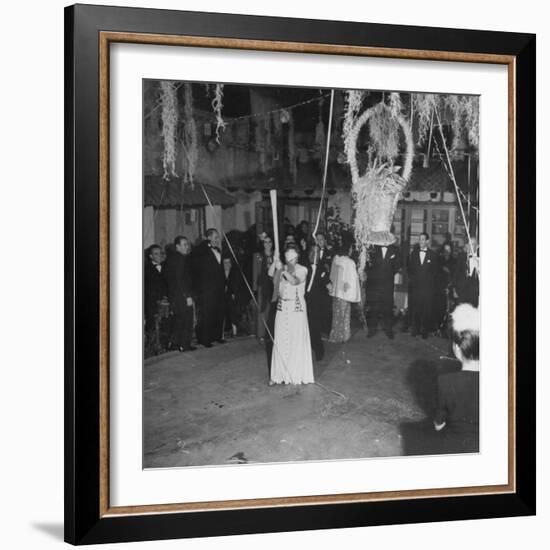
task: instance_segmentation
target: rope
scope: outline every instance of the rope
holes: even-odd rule
[[[292,110],[307,104],[320,101],[330,95],[328,93],[317,97],[294,104],[287,107],[283,107],[260,113],[255,113],[229,119],[224,121],[226,126],[233,124],[239,121],[254,118],[263,117],[275,113],[281,112],[285,110]],[[155,111],[162,106],[162,101],[159,101],[144,117],[144,119],[148,119],[152,114]],[[183,81],[176,86],[176,92],[184,83]]]
[[[460,199],[459,190],[456,180],[449,153],[444,137],[442,129],[441,122],[437,109],[435,109],[435,114],[437,118],[439,131],[445,151],[450,178],[453,183],[456,192],[461,213],[464,222],[466,234],[467,234],[468,242],[471,254],[475,252],[472,245],[469,227],[469,225],[467,221],[462,203]]]
[[[315,227],[312,234],[314,240],[315,240],[319,225],[326,189],[326,181],[327,177],[330,148],[331,131],[333,114],[334,90],[331,90],[331,96],[330,105],[328,126],[326,147],[322,189],[319,207]],[[316,246],[314,254],[314,260],[311,277],[307,290],[307,292],[310,292],[317,269],[318,257],[318,251]]]
[[[254,113],[249,115],[245,115],[238,117],[232,118],[226,121],[226,125],[230,125],[235,123],[239,121],[254,118],[263,117],[271,114],[281,112],[287,110],[292,110],[298,107],[311,103],[320,101],[325,98],[329,96],[329,94],[324,94],[314,98],[307,100],[301,102],[287,107],[283,107],[259,113]],[[333,95],[334,91],[331,91],[332,96]]]

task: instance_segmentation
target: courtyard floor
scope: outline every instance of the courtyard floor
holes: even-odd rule
[[[413,430],[415,440],[410,446],[405,426],[428,423],[434,410],[439,357],[446,354],[448,341],[434,336],[426,340],[413,338],[407,333],[396,333],[394,340],[389,340],[382,332],[367,340],[364,330],[358,329],[347,344],[326,344],[325,360],[314,364],[316,384],[297,386],[279,385],[269,387],[265,355],[262,345],[253,337],[238,338],[213,348],[184,353],[173,352],[146,361],[144,368],[144,468],[234,464],[397,456],[429,452],[429,446],[423,446],[421,431]]]

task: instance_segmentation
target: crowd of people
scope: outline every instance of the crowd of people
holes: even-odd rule
[[[368,337],[374,337],[380,327],[388,338],[393,339],[396,314],[394,303],[396,280],[405,276],[408,286],[407,327],[412,335],[424,338],[437,331],[446,336],[450,313],[459,303],[469,303],[477,308],[479,288],[479,251],[475,237],[461,250],[455,250],[452,241],[447,241],[436,251],[431,248],[428,233],[422,233],[417,244],[405,258],[397,244],[370,246],[364,273],[358,274],[357,250],[351,232],[343,232],[329,245],[322,230],[312,237],[308,222],[304,221],[296,227],[286,224],[279,256],[275,257],[274,236],[263,233],[254,238],[248,250],[229,238],[223,245],[217,229],[207,229],[205,240],[193,247],[186,237],[178,235],[165,251],[158,245],[151,245],[146,251],[144,285],[144,323],[146,342],[158,350],[176,349],[182,352],[193,351],[197,344],[209,348],[239,334],[254,334],[265,343],[271,381],[286,381],[280,376],[281,364],[286,371],[295,356],[300,364],[323,359],[324,341],[345,342],[351,337],[351,307],[357,304],[368,329]],[[289,376],[287,381],[292,382],[302,377]]]
[[[144,326],[146,347],[154,354],[169,349],[192,353],[199,345],[207,348],[225,343],[226,339],[241,334],[255,334],[265,347],[269,384],[306,384],[314,382],[313,360],[323,360],[325,341],[343,343],[351,338],[351,311],[354,304],[368,330],[367,335],[371,339],[381,327],[388,339],[393,339],[396,320],[394,294],[397,280],[405,280],[408,287],[407,329],[412,336],[427,338],[436,331],[449,338],[450,348],[463,367],[459,371],[439,378],[438,405],[432,429],[452,433],[447,425],[469,427],[458,431],[459,442],[446,436],[437,441],[450,441],[449,447],[475,449],[477,444],[479,331],[479,251],[476,239],[472,238],[462,250],[455,250],[449,239],[437,251],[431,248],[428,234],[424,232],[406,257],[396,244],[370,246],[364,273],[358,273],[358,254],[352,233],[343,230],[330,246],[322,230],[312,238],[308,222],[302,222],[297,228],[287,225],[277,255],[273,236],[250,231],[239,241],[236,231],[222,244],[219,231],[208,228],[204,240],[193,247],[186,237],[178,235],[165,251],[158,245],[151,245],[145,252],[144,286]]]

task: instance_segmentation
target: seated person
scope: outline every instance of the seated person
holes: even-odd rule
[[[455,308],[452,314],[452,328],[453,350],[461,365],[461,371],[439,375],[438,380],[438,403],[433,422],[436,431],[446,435],[445,439],[446,452],[477,452],[479,448],[479,337],[480,321],[478,309],[469,304],[461,304]]]

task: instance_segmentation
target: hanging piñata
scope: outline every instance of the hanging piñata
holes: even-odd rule
[[[383,101],[369,108],[358,117],[357,95],[348,98],[346,116],[351,105],[354,112],[352,122],[344,120],[344,132],[348,122],[347,131],[344,135],[345,148],[352,177],[352,192],[355,210],[354,230],[357,244],[360,252],[358,271],[363,274],[367,258],[367,250],[370,245],[378,245],[387,246],[395,242],[395,236],[390,232],[397,203],[406,186],[412,170],[414,147],[410,125],[401,114],[401,102],[399,94],[391,94],[389,105]],[[369,157],[365,173],[360,175],[357,160],[358,139],[361,129],[368,123],[370,140]],[[405,139],[404,163],[400,174],[401,167],[394,164],[399,154],[399,133],[401,129]]]

